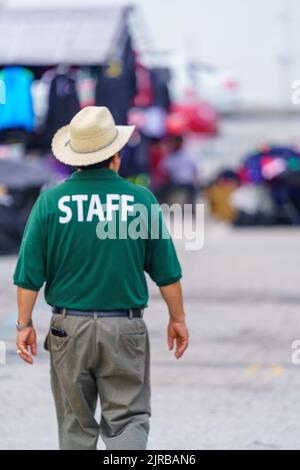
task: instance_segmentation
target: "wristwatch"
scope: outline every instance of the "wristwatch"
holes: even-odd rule
[[[26,328],[33,326],[33,323],[31,318],[29,321],[24,323],[19,323],[17,320],[16,324],[16,328],[19,332],[20,331]]]

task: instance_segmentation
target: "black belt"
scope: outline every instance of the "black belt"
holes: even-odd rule
[[[83,311],[57,307],[52,307],[52,312],[55,314],[61,314],[74,316],[95,317],[118,317],[139,318],[143,318],[143,309],[136,308],[132,309],[121,310],[103,311]]]

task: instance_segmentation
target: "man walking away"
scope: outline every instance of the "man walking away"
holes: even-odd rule
[[[150,403],[149,342],[147,326],[143,318],[143,311],[149,301],[144,271],[148,273],[158,286],[169,310],[168,341],[170,350],[176,347],[175,356],[179,360],[188,346],[188,331],[186,326],[180,282],[181,268],[171,239],[162,235],[165,230],[162,213],[152,193],[121,178],[118,174],[120,163],[120,151],[128,141],[133,131],[132,126],[116,126],[109,110],[104,107],[86,107],[74,116],[70,124],[55,133],[52,144],[53,153],[61,162],[78,168],[69,179],[55,187],[44,191],[37,200],[26,226],[13,281],[18,287],[17,347],[19,356],[30,365],[37,353],[36,334],[32,321],[32,313],[38,293],[45,281],[45,298],[53,313],[44,348],[50,351],[51,383],[57,414],[60,450],[96,449],[99,432],[108,450],[145,449],[149,430]],[[140,208],[146,209],[146,215],[139,218],[147,236],[157,225],[162,227],[157,236],[136,237],[135,222]],[[94,416],[98,395],[101,403],[101,421],[99,425]],[[114,237],[114,228],[123,229]]]

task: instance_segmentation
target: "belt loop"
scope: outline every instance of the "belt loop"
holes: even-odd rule
[[[129,319],[133,319],[134,315],[133,309],[129,309],[128,313],[129,311],[128,317]]]
[[[93,317],[96,321],[97,317],[97,313],[95,312],[93,312]]]
[[[62,308],[62,317],[65,318],[67,314],[67,309],[66,308]]]

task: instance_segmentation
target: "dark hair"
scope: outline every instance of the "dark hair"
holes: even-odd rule
[[[175,135],[174,137],[173,135],[172,141],[174,146],[178,149],[180,149],[182,146],[184,142],[184,139],[182,135]]]
[[[168,135],[166,139],[168,144],[171,146],[173,151],[177,151],[181,149],[184,143],[184,139],[183,135]]]
[[[107,168],[111,162],[113,158],[113,156],[106,160],[105,160],[102,162],[90,165],[84,166],[77,166],[77,169],[82,170],[95,170],[100,169]]]

